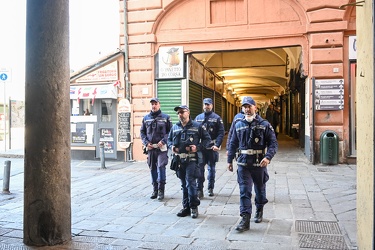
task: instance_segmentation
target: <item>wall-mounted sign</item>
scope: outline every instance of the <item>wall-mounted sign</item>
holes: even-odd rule
[[[325,80],[315,80],[315,104],[316,110],[342,110],[344,107],[344,79],[327,79]]]
[[[131,106],[128,100],[127,99],[123,99],[119,101],[118,110],[118,145],[122,148],[127,148],[129,147],[132,140],[131,135]]]
[[[357,59],[357,40],[356,36],[349,36],[349,60],[353,60]]]
[[[175,46],[171,47],[161,47],[159,48],[158,59],[158,78],[161,79],[174,79],[183,78],[184,76],[184,54],[183,47],[181,46]]]
[[[116,81],[118,78],[118,70],[117,61],[115,61],[107,65],[89,73],[78,79],[77,78],[77,82],[86,82],[105,81]]]
[[[113,84],[99,85],[88,85],[74,86],[70,86],[70,99],[76,99],[78,103],[82,99],[91,99],[92,101],[92,106],[96,98],[97,99],[117,99],[118,94],[117,86],[117,82]]]

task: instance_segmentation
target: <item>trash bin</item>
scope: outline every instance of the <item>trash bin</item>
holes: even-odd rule
[[[338,164],[338,141],[339,139],[337,133],[333,131],[325,131],[321,134],[320,139],[320,161],[322,164],[326,164],[333,165]]]

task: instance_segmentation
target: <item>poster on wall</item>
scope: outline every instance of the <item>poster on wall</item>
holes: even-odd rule
[[[74,123],[74,131],[71,127],[72,133],[72,143],[86,143],[86,128],[76,128]]]
[[[183,47],[181,46],[174,46],[172,47],[160,47],[157,59],[158,59],[158,78],[161,79],[175,79],[184,78],[184,54]]]
[[[113,139],[114,132],[113,134],[114,129],[112,128],[101,128],[100,131],[100,137],[99,141],[104,143],[104,152],[107,153],[114,153],[114,137]]]
[[[104,144],[104,153],[114,153],[114,149],[113,142],[111,142],[105,141]]]
[[[190,80],[198,84],[203,85],[204,71],[204,67],[196,61],[193,57],[189,57],[189,80]]]
[[[11,114],[10,125],[11,128],[24,128],[25,120],[25,102],[23,101],[14,100],[10,100],[10,105],[11,109],[10,110]]]
[[[214,89],[214,85],[215,79],[214,75],[210,72],[206,70],[204,71],[205,77],[204,86],[205,86],[211,89]]]

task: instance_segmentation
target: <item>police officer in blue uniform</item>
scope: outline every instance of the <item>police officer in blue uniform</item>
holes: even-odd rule
[[[266,197],[266,182],[270,179],[266,168],[276,153],[278,146],[274,130],[268,121],[260,117],[256,112],[256,104],[252,97],[244,97],[242,103],[244,109],[245,115],[244,119],[238,121],[235,125],[235,130],[229,143],[227,163],[229,171],[233,171],[232,161],[238,148],[239,155],[237,161],[238,168],[237,173],[237,179],[239,184],[240,194],[240,214],[242,219],[235,229],[242,232],[250,229],[250,219],[252,211],[252,205],[251,201],[253,184],[254,184],[256,212],[255,215],[255,223],[260,223],[263,218],[263,207],[268,201]]]
[[[209,196],[213,196],[214,184],[215,184],[216,162],[218,162],[219,156],[218,150],[219,152],[223,140],[225,132],[222,118],[217,114],[213,110],[213,102],[211,98],[205,98],[203,101],[203,108],[204,112],[198,115],[195,119],[195,121],[205,126],[211,137],[211,141],[208,147],[202,150],[203,156],[203,162],[200,166],[201,170],[201,176],[197,179],[198,197],[202,199],[204,195],[203,190],[203,184],[205,180],[205,166],[207,163],[208,177],[207,175],[208,183],[208,192]]]
[[[183,208],[177,213],[177,216],[184,217],[189,215],[193,218],[198,218],[198,206],[201,205],[197,195],[196,178],[200,175],[200,170],[198,165],[202,160],[202,149],[208,147],[211,139],[205,127],[194,121],[190,117],[190,111],[187,105],[181,105],[174,108],[177,113],[179,118],[179,122],[173,125],[168,137],[168,145],[174,155],[174,160],[176,156],[179,162],[179,166],[176,170],[176,174],[181,181],[181,184],[183,193],[182,204]]]
[[[158,198],[161,202],[164,198],[166,178],[166,165],[168,164],[167,145],[167,141],[168,135],[172,126],[170,116],[164,113],[160,109],[160,102],[157,97],[150,100],[151,108],[151,112],[143,118],[140,130],[140,134],[144,148],[144,153],[147,154],[147,162],[151,172],[153,191],[150,198],[154,199]]]

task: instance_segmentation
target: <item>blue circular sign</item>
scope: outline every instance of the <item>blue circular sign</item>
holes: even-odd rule
[[[1,74],[0,75],[0,80],[5,81],[7,80],[8,76],[7,74],[3,73]]]

